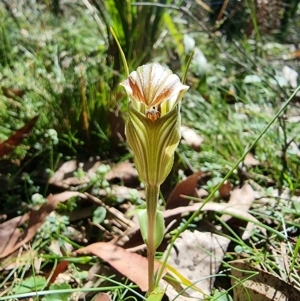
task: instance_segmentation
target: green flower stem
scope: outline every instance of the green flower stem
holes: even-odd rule
[[[147,206],[148,228],[148,235],[147,246],[148,268],[148,293],[150,294],[154,289],[154,261],[156,248],[155,241],[155,227],[156,221],[157,207],[159,192],[159,185],[146,185],[146,202]]]

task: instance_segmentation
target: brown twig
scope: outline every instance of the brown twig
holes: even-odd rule
[[[136,226],[135,223],[128,219],[118,210],[116,208],[110,207],[98,198],[86,192],[83,194],[86,195],[89,199],[98,204],[104,207],[108,212],[114,216],[122,223],[125,228],[132,228]]]
[[[229,0],[225,0],[223,3],[222,7],[218,15],[217,20],[217,21],[221,20],[222,16],[223,18],[224,11],[225,11],[227,6],[229,2]]]

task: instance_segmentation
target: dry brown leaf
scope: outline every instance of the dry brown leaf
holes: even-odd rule
[[[15,99],[17,97],[21,97],[25,94],[25,90],[20,89],[16,88],[12,88],[2,87],[2,89],[3,95],[9,98]]]
[[[137,184],[138,177],[138,173],[133,164],[127,161],[126,162],[122,162],[116,165],[106,174],[105,179],[111,182],[112,181],[122,181],[125,186],[127,185],[132,186],[133,184]]]
[[[254,153],[247,153],[247,154],[244,160],[244,164],[248,167],[251,167],[256,166],[260,164],[260,161],[256,159],[255,158],[253,154]]]
[[[33,265],[31,264],[38,259],[38,255],[37,251],[31,249],[27,250],[23,250],[20,255],[19,249],[8,256],[0,260],[0,271],[3,270],[11,270],[17,268],[21,268],[21,267],[26,270]]]
[[[166,204],[166,208],[167,210],[175,208],[182,206],[186,206],[189,204],[190,200],[181,197],[181,195],[192,196],[197,196],[197,194],[196,189],[199,178],[200,177],[204,174],[202,171],[199,171],[194,174],[189,176],[184,180],[180,181],[175,187],[167,200]]]
[[[246,184],[240,188],[235,188],[231,193],[231,195],[228,204],[227,202],[227,207],[230,208],[237,208],[242,211],[246,212],[249,210],[255,199],[255,197],[254,192],[252,188],[249,184]],[[230,216],[224,215],[221,217],[223,221],[227,221],[232,217]]]
[[[61,241],[60,241],[56,239],[52,239],[50,244],[48,248],[49,248],[49,252],[54,255],[54,254],[63,258],[64,254],[72,252],[74,249],[74,247],[70,244],[66,242],[64,244],[63,249],[62,246]],[[68,236],[69,240],[71,238],[68,232]],[[55,216],[52,211],[52,213],[49,215]]]
[[[233,188],[232,184],[227,180],[228,181],[225,181],[219,189],[219,194],[221,199],[226,200],[228,200],[230,198],[231,192]]]
[[[200,151],[201,147],[201,143],[202,144],[204,139],[199,135],[198,135],[194,129],[189,128],[185,126],[181,126],[181,132],[182,138],[183,138],[185,143],[191,147],[196,151]]]
[[[48,279],[50,278],[49,283],[54,283],[59,274],[64,273],[67,269],[69,265],[70,262],[68,261],[60,261],[56,266],[54,272],[52,269],[47,276],[47,280]]]
[[[21,230],[20,232],[19,227],[25,223],[29,218],[29,214],[24,214],[23,216],[19,216],[0,224],[0,242],[1,240],[0,249],[0,258],[4,257],[8,255],[13,252],[13,247],[15,246],[18,240],[21,235]],[[2,257],[1,254],[6,254]],[[8,252],[7,250],[12,250],[12,251]]]
[[[234,301],[244,300],[267,301],[299,301],[300,292],[297,288],[289,284],[277,277],[269,273],[251,265],[243,260],[239,260],[229,263],[235,268],[230,270],[232,275],[231,279],[233,288],[234,297]],[[250,276],[249,272],[258,273],[258,274],[245,281],[242,281],[246,278]]]
[[[111,301],[111,298],[108,294],[104,293],[101,293],[97,294],[93,300],[94,301]]]
[[[184,296],[202,299],[206,295],[210,295],[211,291],[213,287],[215,278],[213,275],[217,273],[225,253],[230,242],[230,240],[224,237],[212,233],[195,231],[194,232],[186,231],[176,240],[175,247],[171,251],[170,257],[168,259],[168,264],[195,285],[195,288],[189,288],[182,284],[177,289],[176,294],[180,293],[181,290],[186,288]],[[171,292],[167,286],[166,293],[171,300],[175,291]],[[172,272],[172,276],[176,278],[176,274]]]
[[[49,183],[58,183],[62,181],[66,178],[67,178],[67,175],[73,175],[73,173],[78,167],[77,161],[75,160],[71,160],[61,164],[54,174],[53,174],[49,180]]]
[[[210,193],[206,190],[202,188],[200,188],[196,190],[197,194],[197,196],[199,199],[203,199],[207,197],[209,194]]]
[[[28,123],[18,130],[9,138],[5,141],[1,143],[0,144],[0,157],[4,157],[3,156],[8,154],[12,151],[14,147],[20,145],[24,138],[26,138],[29,134],[34,126],[39,116],[35,116],[35,117],[31,119]]]
[[[63,202],[74,196],[80,196],[85,197],[84,195],[78,192],[73,192],[67,191],[62,193],[48,196],[47,199],[47,203],[43,204],[38,211],[32,211],[28,214],[15,218],[4,223],[0,225],[0,239],[1,243],[0,248],[0,259],[7,256],[28,242],[33,238],[39,228],[44,222],[46,218],[56,207],[59,202]],[[27,220],[29,220],[27,227],[22,233],[18,228],[22,226]]]
[[[71,160],[61,164],[61,165],[49,180],[49,183],[52,184],[63,187],[66,187],[82,185],[91,182],[91,178],[96,174],[97,170],[102,163],[99,161],[95,161],[79,162],[75,160]],[[80,167],[85,172],[85,176],[79,178],[79,177],[74,176],[74,172]]]
[[[230,199],[227,204],[228,208],[237,208],[241,211],[247,213],[250,208],[255,200],[255,196],[254,192],[252,188],[249,184],[245,184],[240,188],[235,188],[231,193]],[[244,240],[249,238],[253,234],[253,230],[256,226],[252,223],[248,223],[245,221],[243,221],[237,217],[233,217],[225,214],[220,218],[224,221]]]
[[[233,229],[237,226],[240,226],[244,219],[251,220],[247,225],[246,229],[243,233],[239,233],[242,239],[247,239],[252,233],[252,228],[257,227],[267,237],[267,233],[265,229],[255,225],[260,222],[252,215],[246,211],[240,209],[235,207],[228,206],[228,203],[217,203],[211,202],[204,205],[201,211],[214,211],[225,214],[224,216],[232,217],[230,220],[230,224]],[[170,210],[164,211],[163,215],[165,219],[173,216],[177,216],[178,214],[182,214],[197,211],[202,204],[196,204],[186,207],[181,207]],[[239,228],[236,232],[238,233]]]
[[[254,222],[258,222],[258,220],[253,216],[247,212],[242,211],[238,208],[232,207],[228,207],[228,203],[217,203],[211,202],[206,204],[202,207],[201,211],[214,211],[234,216],[249,219],[249,220]],[[163,214],[164,218],[167,218],[172,217],[176,215],[191,212],[193,212],[199,209],[199,207],[203,205],[201,203],[197,203],[190,206],[184,207],[180,207],[169,210],[164,211]]]
[[[98,242],[76,251],[75,254],[91,253],[99,257],[107,262],[119,272],[128,278],[132,281],[137,284],[142,291],[146,291],[148,288],[148,263],[147,258],[144,257],[135,253],[132,253],[120,247],[110,243],[102,242]],[[155,265],[155,270],[159,270],[160,264],[156,262]]]
[[[94,177],[100,165],[103,164],[101,161],[95,161],[79,162],[75,160],[71,160],[61,164],[61,165],[50,179],[49,182],[55,185],[64,187],[75,186],[85,184],[91,182],[92,177]],[[105,179],[111,182],[118,182],[122,181],[125,186],[132,186],[136,187],[139,183],[138,178],[138,174],[132,163],[128,162],[121,162],[113,167],[105,176]],[[80,167],[85,172],[85,176],[80,178],[74,176],[74,172]]]

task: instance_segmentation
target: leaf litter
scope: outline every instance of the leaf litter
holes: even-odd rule
[[[146,291],[148,288],[148,263],[147,258],[135,253],[130,252],[123,248],[118,246],[111,243],[102,242],[98,242],[90,245],[84,248],[80,249],[75,252],[76,255],[80,254],[91,253],[99,257],[107,262],[118,271],[125,276],[138,285],[142,291]],[[157,262],[155,264],[155,270],[158,271],[162,266]]]
[[[95,177],[101,166],[105,165],[105,163],[101,161],[94,158],[90,158],[90,161],[80,162],[76,160],[71,160],[66,162],[62,162],[59,167],[56,171],[51,177],[49,181],[50,184],[68,189],[72,186],[74,187],[90,183],[94,177]],[[110,183],[115,183],[122,182],[124,187],[136,187],[138,184],[138,176],[137,172],[132,163],[126,161],[115,165],[111,167],[109,171],[105,175],[105,179]],[[79,177],[74,174],[78,169],[82,169],[83,176]]]
[[[181,235],[175,242],[175,246],[172,250],[167,262],[171,266],[176,270],[176,273],[170,273],[180,284],[175,291],[171,285],[166,288],[166,293],[171,300],[179,293],[183,291],[185,296],[193,298],[202,299],[208,294],[209,296],[214,285],[215,275],[219,269],[221,263],[230,241],[229,239],[213,233],[196,231],[184,231]],[[176,277],[178,274],[182,275],[190,281],[186,283],[183,283],[180,278]]]
[[[181,126],[181,133],[183,140],[184,143],[188,145],[193,149],[198,152],[201,150],[201,146],[204,140],[195,130],[186,126]]]
[[[98,294],[97,294],[93,300],[94,301],[111,301],[111,297],[106,293],[100,293]]]
[[[13,151],[14,147],[18,146],[22,143],[23,139],[27,138],[31,131],[35,125],[39,117],[39,115],[38,115],[34,117],[21,128],[19,129],[5,141],[1,143],[0,144],[0,158],[8,154]]]
[[[255,266],[246,261],[242,260],[237,260],[230,263],[233,268],[231,269],[231,273],[233,277],[231,278],[233,289],[234,296],[234,300],[248,300],[249,297],[250,300],[263,301],[298,301],[299,299],[300,291],[294,286],[286,282],[270,273]]]
[[[185,196],[189,196],[196,197],[197,195],[197,189],[198,181],[202,178],[206,177],[208,175],[201,171],[199,171],[189,176],[185,179],[179,182],[175,187],[168,198],[166,204],[166,210],[172,209],[175,208],[182,206],[186,206],[190,203],[189,199],[182,197]]]
[[[169,297],[175,296],[184,288],[185,294],[176,298],[180,300],[189,300],[195,296],[199,298],[210,294],[214,284],[214,276],[217,272],[230,241],[226,238],[211,232],[205,232],[201,231],[184,231],[176,242],[177,252],[173,249],[167,265],[173,268],[173,273],[169,271],[172,276],[180,275],[181,279],[185,279],[184,284],[178,285],[173,284],[168,286],[166,293]],[[233,190],[231,185],[228,189],[229,201],[225,203],[217,203],[211,202],[203,206],[202,202],[194,203],[187,198],[197,196],[198,183],[207,180],[209,175],[199,171],[177,184],[166,203],[166,209],[163,213],[167,226],[170,221],[175,219],[179,222],[188,214],[194,212],[202,207],[201,212],[215,211],[222,214],[221,219],[230,225],[235,224],[237,229],[242,226],[239,217],[251,221],[243,223],[247,228],[250,224],[253,228],[240,233],[241,236],[248,231],[247,238],[258,222],[248,211],[255,199],[253,189],[248,183]],[[79,196],[83,199],[91,201],[106,208],[114,219],[118,220],[125,230],[122,235],[126,235],[130,244],[132,236],[127,236],[133,229],[136,233],[139,227],[116,208],[107,205],[102,200],[87,192],[81,193],[74,191],[67,191],[56,195],[50,195],[47,199],[47,204],[43,205],[36,214],[32,213],[18,217],[14,220],[8,221],[0,225],[0,232],[8,242],[7,247],[0,252],[1,258],[17,249],[32,239],[36,232],[47,216],[55,209],[58,202],[62,202],[74,196]],[[125,249],[110,242],[99,242],[75,251],[76,255],[91,253],[106,261],[115,269],[138,285],[143,291],[147,291],[147,259],[139,254],[130,252]],[[134,171],[122,174],[122,168],[126,168],[126,164],[119,170],[112,172],[108,179],[111,181],[129,179],[136,176]],[[22,225],[27,222],[24,233],[18,232],[18,228]],[[194,287],[186,289],[188,285],[197,282]],[[57,177],[57,184],[65,175]],[[123,243],[118,237],[114,242]],[[6,223],[14,225],[10,230]],[[58,269],[57,274],[63,272]],[[73,162],[70,166],[75,166]],[[11,239],[7,239],[10,234]],[[157,264],[157,269],[161,265]]]
[[[124,215],[113,208],[107,206],[99,199],[88,193],[82,194],[75,192],[67,191],[60,194],[48,197],[47,204],[43,205],[35,215],[32,211],[30,216],[26,215],[19,217],[9,223],[14,223],[16,233],[12,234],[12,238],[7,245],[8,247],[0,253],[2,257],[15,250],[21,245],[32,239],[37,230],[44,221],[46,217],[54,210],[59,201],[64,201],[73,196],[80,196],[85,199],[89,199],[109,209],[115,217],[116,217],[130,228],[136,228]],[[109,263],[121,273],[139,285],[142,290],[147,290],[147,259],[135,253],[131,253],[120,247],[108,243],[97,243],[77,251],[77,255],[83,252],[90,252],[98,256]],[[165,218],[172,217],[180,215],[187,212],[192,212],[198,209],[201,204],[196,204],[188,206],[191,201],[182,196],[197,196],[197,187],[200,180],[208,177],[203,172],[199,171],[177,184],[167,201],[166,208],[167,209],[164,213]],[[89,182],[102,162],[88,162],[88,164],[81,164],[87,176],[79,180],[72,176],[78,167],[78,161],[72,160],[62,164],[61,166],[51,178],[49,183],[64,187],[74,186]],[[115,166],[105,177],[109,182],[121,181],[129,185],[133,183],[137,180],[137,172],[131,163],[127,162],[123,162]],[[232,202],[227,206],[212,203],[205,205],[202,211],[209,210],[222,210],[225,212],[231,206]],[[28,227],[24,232],[26,237],[22,237],[17,228],[29,219],[29,223]],[[139,262],[138,267],[138,272],[132,272],[128,265],[128,262]],[[199,275],[193,275],[193,270],[192,265],[188,265],[190,269],[188,277],[196,279]],[[2,233],[5,233],[6,222],[2,226]],[[209,290],[206,286],[203,291],[207,292]],[[110,258],[111,252],[114,252],[114,256]],[[204,234],[205,235],[216,235],[211,233]],[[179,247],[185,248],[183,239],[183,245]],[[229,210],[231,213],[235,210]],[[123,189],[119,185],[119,189]],[[205,237],[204,241],[208,240]],[[209,246],[204,247],[209,249]]]
[[[33,238],[37,231],[44,222],[49,214],[56,209],[58,203],[66,201],[72,197],[79,196],[85,196],[78,192],[65,191],[61,193],[53,195],[49,195],[47,198],[47,202],[40,207],[37,211],[33,210],[29,213],[17,217],[0,224],[0,239],[2,243],[0,246],[0,258],[4,258],[27,243]],[[21,226],[24,226],[24,231],[19,230]],[[26,221],[29,224],[24,225]]]

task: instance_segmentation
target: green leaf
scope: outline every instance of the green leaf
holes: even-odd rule
[[[182,34],[180,30],[179,31],[174,21],[175,19],[171,17],[172,16],[168,13],[164,13],[163,18],[163,19],[165,26],[169,29],[169,33],[174,41],[176,45],[176,49],[179,55],[179,59],[184,57],[184,47],[182,41]]]
[[[155,225],[155,247],[157,248],[161,243],[164,237],[165,225],[163,214],[161,211],[157,211]]]
[[[205,293],[200,289],[194,285],[193,284],[190,280],[180,273],[177,269],[172,266],[168,264],[166,264],[166,266],[168,270],[168,274],[171,274],[169,275],[174,276],[180,280],[180,282],[186,286],[191,288],[205,295]],[[169,278],[166,278],[166,281],[169,282]]]
[[[233,301],[232,297],[230,296],[228,292],[224,291],[215,291],[214,295],[213,293],[213,297],[212,301],[216,300],[217,301]]]
[[[156,287],[153,292],[152,291],[146,300],[147,301],[161,301],[165,293],[165,290],[159,287]]]
[[[46,281],[45,277],[39,276],[30,276],[30,277],[24,280],[17,286],[13,289],[13,293],[18,294],[19,294],[38,291],[42,290],[45,286],[46,285]]]
[[[157,211],[156,215],[155,228],[155,245],[156,249],[161,243],[163,239],[165,227],[163,215],[161,211]],[[148,220],[147,211],[148,210],[144,209],[138,211],[138,216],[140,227],[141,234],[145,244],[147,244],[148,238]]]
[[[57,292],[49,295],[44,296],[42,299],[42,301],[68,301],[69,297],[72,294],[70,293],[61,293]],[[50,291],[53,290],[53,291],[67,289],[71,289],[71,287],[69,284],[65,283],[60,283],[62,284],[51,284],[49,291],[50,289]]]
[[[93,222],[99,224],[101,224],[104,220],[106,216],[107,211],[106,210],[104,207],[98,207],[93,213]]]
[[[137,214],[140,226],[140,231],[144,242],[147,244],[148,238],[148,229],[147,227],[148,223],[147,210],[145,209],[141,210],[139,210]]]

